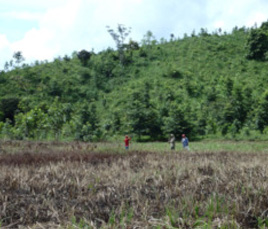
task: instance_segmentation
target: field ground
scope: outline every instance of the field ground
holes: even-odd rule
[[[181,150],[181,145],[177,143],[177,151],[170,151],[167,143],[133,143],[129,151],[124,150],[123,143],[42,142],[18,141],[0,141],[0,228],[175,228],[268,228],[268,165],[267,161],[268,151],[268,142],[241,142],[211,141],[191,142],[191,152]]]

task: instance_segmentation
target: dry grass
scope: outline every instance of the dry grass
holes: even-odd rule
[[[268,213],[268,174],[267,153],[190,152],[156,152],[130,151],[124,154],[119,154],[106,152],[98,153],[95,145],[78,143],[8,142],[2,142],[0,161],[0,220],[3,228],[170,228],[266,228]]]

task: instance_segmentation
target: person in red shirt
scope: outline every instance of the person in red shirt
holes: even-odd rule
[[[131,138],[126,135],[124,140],[125,144],[125,149],[128,150],[129,148],[129,143],[131,139]]]

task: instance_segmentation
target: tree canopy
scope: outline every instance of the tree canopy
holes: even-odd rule
[[[220,30],[210,33],[205,29],[190,36],[186,35],[182,38],[176,37],[173,33],[170,40],[161,39],[157,41],[152,32],[148,31],[140,42],[126,39],[131,30],[120,24],[116,30],[108,28],[109,33],[116,42],[117,50],[109,48],[96,54],[85,50],[76,52],[71,56],[58,57],[52,62],[36,62],[30,65],[13,66],[12,62],[7,60],[7,66],[0,74],[0,137],[16,139],[74,139],[86,141],[109,140],[125,134],[130,134],[138,140],[166,140],[171,132],[178,137],[184,132],[192,139],[198,139],[207,137],[228,138],[263,138],[268,131],[267,112],[267,78],[268,72],[267,53],[268,49],[267,34],[268,22],[264,22],[260,28],[241,28],[235,27],[229,34]],[[21,54],[14,57],[18,61],[22,61]]]

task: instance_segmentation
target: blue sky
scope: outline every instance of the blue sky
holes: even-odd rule
[[[51,61],[58,56],[71,55],[73,51],[79,51],[83,49],[93,50],[97,52],[110,47],[114,48],[114,42],[107,31],[106,25],[115,29],[118,24],[123,24],[128,27],[132,27],[130,36],[128,37],[140,42],[147,31],[151,31],[158,41],[162,38],[169,39],[172,32],[176,37],[183,37],[184,33],[191,34],[194,29],[198,33],[201,28],[205,28],[212,32],[220,28],[224,31],[230,32],[235,26],[242,27],[242,26],[251,27],[255,24],[259,25],[268,19],[268,0],[227,0],[223,1],[215,0],[0,0],[0,69],[3,69],[4,63],[12,59],[13,52],[21,51],[27,63],[31,63],[37,60],[46,60]]]

